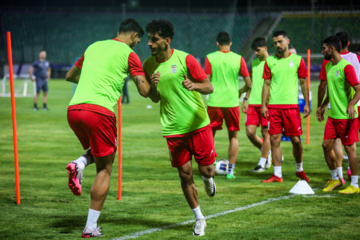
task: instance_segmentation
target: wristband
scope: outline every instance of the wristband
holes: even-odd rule
[[[248,100],[248,98],[244,97],[243,100]]]

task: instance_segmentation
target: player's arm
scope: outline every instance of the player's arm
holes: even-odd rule
[[[303,78],[299,78],[301,89],[304,96],[305,104],[304,109],[304,113],[303,118],[306,118],[310,113],[309,96],[309,91],[308,86],[306,81],[307,80]]]
[[[322,103],[318,108],[316,114],[318,121],[321,122],[325,119],[324,118],[325,109],[329,102],[329,96],[328,87],[326,90],[326,96]]]
[[[348,115],[350,119],[354,119],[356,114],[356,112],[354,108],[354,105],[359,101],[360,97],[360,83],[358,78],[357,77],[354,67],[351,65],[347,65],[344,69],[344,71],[345,77],[348,83],[354,88],[355,92],[354,96],[347,106],[347,115]]]
[[[189,75],[191,76],[191,80],[188,78],[186,74],[183,75],[184,79],[182,83],[183,87],[190,91],[196,91],[202,94],[210,94],[212,93],[214,89],[208,77],[205,73],[198,61],[191,55],[186,56],[186,64],[188,71]]]
[[[306,81],[307,75],[307,71],[305,63],[303,58],[301,58],[300,63],[298,70],[298,75],[302,92],[304,97],[305,103],[304,109],[304,113],[303,117],[306,118],[310,113],[309,95],[309,91],[308,86]]]
[[[244,93],[251,89],[252,85],[251,78],[250,80],[250,75],[248,71],[246,63],[243,57],[241,57],[240,67],[240,71],[239,73],[243,78],[245,82],[245,85],[239,91],[239,97]]]
[[[248,100],[250,96],[251,90],[251,89],[247,91],[245,97],[243,98],[242,111],[244,113],[248,112],[247,111],[248,105]],[[239,96],[240,98],[240,95]]]
[[[212,93],[214,89],[208,77],[199,82],[194,82],[187,78],[186,74],[184,74],[184,80],[182,83],[182,84],[187,90],[192,91],[196,91],[202,94],[210,94]]]
[[[128,65],[130,74],[135,84],[140,95],[146,98],[149,94],[150,90],[150,84],[146,79],[141,62],[137,54],[133,52],[131,52],[128,58]]]
[[[51,68],[49,67],[47,71],[47,79],[48,81],[51,77]]]
[[[261,109],[261,113],[264,118],[267,118],[268,114],[267,103],[268,97],[269,99],[270,87],[270,79],[264,79],[264,82],[262,92],[262,100]]]
[[[66,73],[66,81],[72,82],[77,84],[79,81],[81,73],[81,68],[77,67],[79,66],[73,65],[70,70]]]
[[[145,75],[146,79],[149,83],[151,87],[150,86],[150,91],[148,96],[154,103],[158,103],[161,99],[160,94],[157,89],[157,83],[159,82],[160,78],[160,72],[158,72],[152,75],[151,78],[148,76],[146,72],[145,71]]]
[[[29,73],[31,81],[34,81],[33,74],[34,69],[32,65],[29,69]]]
[[[150,85],[146,79],[145,80],[145,75],[134,75],[136,76],[132,76],[132,78],[135,84],[140,95],[146,98],[147,97],[149,96],[150,89]]]
[[[205,73],[211,82],[212,70],[211,63],[209,61],[207,56],[205,60],[205,65],[204,69]]]

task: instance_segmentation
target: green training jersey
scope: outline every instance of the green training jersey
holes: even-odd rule
[[[326,64],[326,71],[328,88],[330,105],[331,105],[329,116],[334,119],[350,119],[346,112],[347,107],[349,103],[354,97],[355,91],[346,79],[344,70],[347,65],[351,64],[343,58],[340,62],[333,66],[331,61]],[[357,107],[355,103],[354,107],[356,114],[356,119],[358,116]]]
[[[271,72],[270,91],[269,105],[293,105],[298,104],[298,89],[299,79],[298,72],[300,65],[302,59],[300,55],[292,54],[286,58],[278,58],[276,55],[268,57],[266,60],[267,65]]]
[[[233,52],[227,52],[217,51],[206,55],[211,65],[211,82],[214,88],[213,93],[209,95],[208,106],[217,107],[226,107],[226,108],[239,106],[239,74],[240,70],[241,56]]]
[[[210,123],[210,121],[200,93],[193,91],[189,91],[182,86],[182,83],[184,79],[183,75],[185,74],[189,77],[186,62],[187,53],[174,49],[172,56],[167,61],[160,63],[156,62],[156,57],[152,56],[146,59],[143,64],[144,70],[148,76],[160,71],[160,79],[157,86],[161,99],[160,102],[160,118],[163,136],[168,136],[185,134],[196,130],[206,126]]]
[[[125,78],[128,76],[128,60],[130,53],[134,51],[126,44],[122,42],[113,40],[105,40],[103,41],[99,41],[94,43],[87,48],[84,54],[84,60],[78,85],[74,95],[69,105],[84,104],[95,104],[106,108],[114,112],[114,108],[121,94]]]
[[[262,91],[264,82],[263,75],[265,60],[264,61],[260,61],[258,57],[251,62],[252,80],[252,87],[249,100],[249,104],[254,105],[261,105],[262,99]]]

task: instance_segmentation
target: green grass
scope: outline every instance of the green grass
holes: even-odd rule
[[[89,166],[84,173],[83,194],[79,197],[72,195],[67,185],[67,173],[65,169],[67,163],[81,155],[84,151],[67,123],[66,110],[71,97],[71,84],[59,80],[49,82],[50,90],[48,104],[50,111],[32,111],[32,98],[16,98],[21,198],[21,205],[16,205],[13,147],[10,98],[0,98],[0,233],[1,239],[79,239],[85,224],[90,201],[89,191],[95,175],[95,166]],[[133,84],[129,87],[131,104],[122,106],[122,134],[123,170],[122,201],[117,201],[117,161],[114,166],[109,193],[99,220],[99,225],[105,235],[102,239],[111,239],[154,228],[167,226],[193,219],[193,215],[186,202],[181,190],[177,172],[170,164],[166,140],[162,137],[159,116],[159,106],[139,96]],[[298,196],[261,205],[207,220],[208,225],[204,239],[358,239],[360,223],[360,195],[341,195],[336,192],[322,193],[321,188],[330,177],[321,148],[324,124],[316,122],[314,108],[311,117],[311,130],[310,145],[304,144],[304,169],[311,179],[310,186],[315,189],[315,196]],[[283,166],[284,183],[262,184],[261,180],[269,177],[273,172],[273,168],[264,173],[256,174],[250,172],[258,162],[261,153],[249,142],[245,134],[244,115],[242,113],[239,140],[239,155],[236,167],[236,180],[227,181],[223,176],[216,177],[217,193],[214,198],[207,197],[195,163],[194,168],[194,178],[198,188],[200,205],[204,215],[209,215],[257,203],[268,199],[289,196],[289,191],[297,182],[291,144],[285,141],[281,143],[285,159]],[[142,236],[138,239],[192,239],[192,223]],[[219,157],[227,158],[227,134],[224,130],[218,132],[215,139],[216,149]],[[315,100],[318,82],[313,82],[312,86],[313,98]],[[146,105],[152,105],[152,109],[146,109]],[[305,120],[302,128],[307,129]],[[313,101],[313,108],[317,102]]]

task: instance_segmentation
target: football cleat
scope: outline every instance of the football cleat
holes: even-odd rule
[[[66,169],[68,170],[69,180],[68,185],[70,189],[73,193],[74,195],[79,196],[81,195],[81,184],[83,180],[83,174],[82,170],[80,170],[77,163],[75,162],[71,162],[67,165]]]
[[[226,178],[227,179],[235,179],[236,178],[233,174],[229,173],[227,173]]]
[[[258,165],[251,171],[254,172],[258,172],[256,173],[262,172],[266,171],[264,170],[266,169],[260,166],[262,165]]]
[[[307,176],[304,171],[300,171],[302,172],[296,172],[296,176],[302,180],[305,180],[306,182],[310,182],[310,180]]]
[[[272,176],[268,179],[261,181],[264,183],[279,182],[283,182],[283,178],[282,177],[280,178],[274,175]]]
[[[202,177],[204,184],[205,190],[207,194],[209,197],[213,197],[216,193],[216,185],[213,177],[209,178],[206,178],[202,176]]]
[[[205,235],[205,229],[207,226],[206,222],[204,218],[200,218],[202,219],[197,219],[195,224],[194,229],[193,235],[197,236],[201,236]]]
[[[339,193],[344,194],[348,194],[359,193],[359,188],[354,187],[353,185],[349,185],[348,187],[344,189],[339,191]]]
[[[326,187],[321,190],[324,192],[328,192],[332,191],[337,187],[341,186],[341,182],[340,180],[336,180],[332,179],[329,183],[328,182]]]
[[[82,238],[87,238],[96,237],[103,236],[103,234],[99,231],[101,231],[100,227],[98,227],[93,231],[92,231],[88,228],[86,226],[82,233]]]

